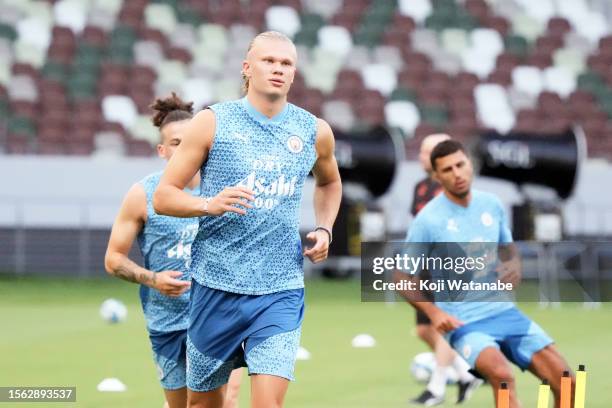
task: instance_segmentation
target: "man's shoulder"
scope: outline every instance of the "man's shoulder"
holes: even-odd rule
[[[477,190],[472,190],[473,199],[475,199],[478,204],[484,206],[491,206],[502,207],[501,201],[499,197],[493,193]]]
[[[318,117],[304,108],[301,107],[292,103],[288,102],[289,110],[291,115],[295,118],[308,120],[309,124],[314,124],[315,127],[317,127],[317,123],[319,119]]]
[[[242,97],[241,99],[226,101],[218,102],[207,107],[209,109],[214,113],[217,114],[224,111],[233,111],[244,108],[243,107]]]
[[[440,218],[440,217],[446,210],[445,202],[443,194],[439,194],[439,195],[433,198],[420,210],[415,219],[415,220],[420,218],[428,222],[432,222]]]
[[[163,170],[160,170],[149,174],[140,180],[139,183],[146,187],[144,188],[157,186],[163,174]]]

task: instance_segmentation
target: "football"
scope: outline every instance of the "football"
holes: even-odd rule
[[[127,316],[127,309],[125,305],[120,301],[116,299],[110,298],[103,302],[100,308],[100,316],[106,321],[110,323],[117,323],[121,322],[125,320]]]
[[[410,367],[410,371],[413,377],[419,382],[428,382],[436,364],[434,354],[430,352],[424,352],[418,354],[414,357]],[[452,367],[447,368],[448,383],[452,384],[456,382],[458,378],[456,370]]]

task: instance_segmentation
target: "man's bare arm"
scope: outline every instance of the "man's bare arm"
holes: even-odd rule
[[[431,321],[434,328],[442,333],[450,331],[460,327],[463,323],[451,315],[438,308],[435,304],[427,299],[420,290],[418,286],[419,277],[414,275],[408,275],[397,270],[393,272],[393,280],[398,283],[404,281],[409,281],[416,282],[417,286],[414,291],[402,290],[399,291],[400,295],[409,303],[414,307],[427,315]]]
[[[105,257],[105,268],[109,274],[130,282],[139,283],[157,289],[162,293],[171,296],[178,296],[190,287],[189,282],[182,281],[174,278],[181,276],[181,272],[175,271],[167,271],[156,273],[138,265],[130,259],[128,255],[134,241],[146,222],[146,193],[141,185],[136,184],[128,191],[113,225]]]
[[[195,217],[205,215],[204,208],[204,199],[200,197],[195,197],[184,191],[185,187],[198,171],[207,158],[213,140],[215,129],[215,116],[211,110],[207,109],[195,115],[184,129],[182,139],[180,144],[169,161],[153,197],[153,205],[156,212],[160,214],[178,217]]]
[[[512,283],[514,287],[517,287],[520,283],[522,279],[522,262],[518,248],[513,242],[508,244],[500,244],[498,250],[499,258],[501,262],[497,269],[498,274],[501,280],[507,283]]]
[[[247,209],[253,207],[246,202],[254,199],[252,191],[243,187],[236,187],[230,186],[214,197],[196,197],[184,191],[185,187],[198,171],[206,160],[213,143],[216,125],[214,114],[209,108],[198,113],[185,128],[181,143],[167,165],[153,198],[153,205],[156,212],[160,214],[178,217],[197,217],[206,215],[215,216],[221,215],[226,212],[233,212],[244,215]]]
[[[316,145],[317,159],[313,168],[313,174],[315,178],[314,207],[317,226],[324,227],[331,232],[338,212],[342,196],[342,186],[338,168],[334,153],[335,144],[332,130],[325,121],[318,119]],[[314,263],[319,262],[327,258],[330,238],[325,230],[316,230],[308,234],[307,238],[314,242],[313,246],[305,250],[304,254]]]
[[[335,146],[335,142],[332,130],[327,122],[319,118],[316,143],[317,159],[313,168],[313,173],[316,184],[314,194],[314,206],[317,225],[324,226],[331,229],[337,216],[342,196],[342,185],[338,167],[334,152]]]

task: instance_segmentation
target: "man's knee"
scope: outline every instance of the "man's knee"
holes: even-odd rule
[[[416,332],[419,338],[426,343],[433,349],[434,347],[434,341],[435,335],[434,330],[432,326],[428,324],[418,324],[416,327]]]
[[[493,384],[499,384],[503,382],[507,383],[509,385],[514,384],[515,378],[514,380],[514,375],[511,368],[507,364],[503,366],[496,366],[490,368],[487,374],[488,380]]]
[[[495,387],[499,385],[500,383],[505,382],[511,387],[514,383],[514,375],[511,367],[508,361],[505,357],[499,350],[492,347],[488,347],[481,352],[476,361],[476,369],[485,376],[488,381]]]
[[[420,338],[425,341],[427,338],[428,340],[429,330],[429,325],[418,324],[416,327],[416,332],[419,338]]]
[[[199,393],[200,392],[189,392],[187,404],[188,408],[222,408],[224,404],[224,397],[225,389],[223,388],[212,391]]]

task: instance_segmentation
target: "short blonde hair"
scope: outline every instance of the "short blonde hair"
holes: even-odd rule
[[[280,32],[276,31],[267,31],[259,34],[252,39],[247,50],[247,54],[249,53],[258,39],[273,39],[285,41],[293,44],[293,41],[286,35]],[[249,84],[249,78],[242,71],[242,80],[243,78],[242,90],[245,95],[248,92]]]

